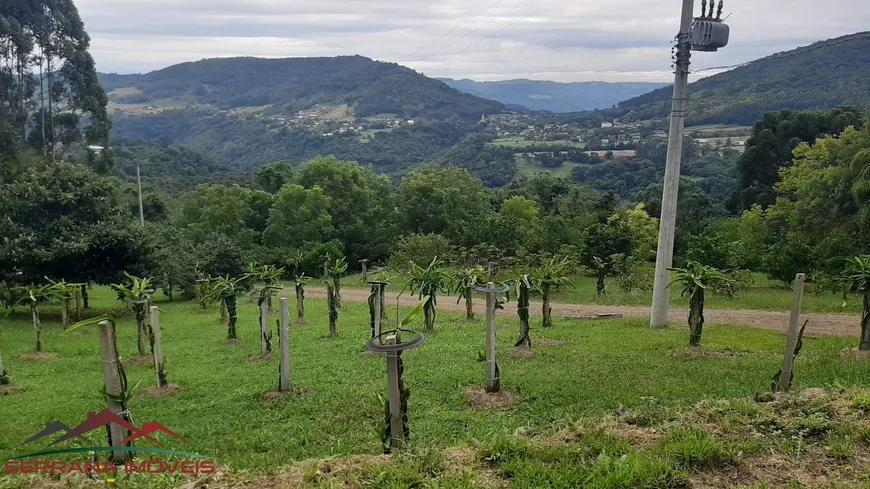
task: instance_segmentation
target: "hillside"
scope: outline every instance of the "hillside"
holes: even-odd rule
[[[798,110],[827,110],[842,105],[870,107],[870,31],[815,43],[809,46],[763,58],[733,70],[703,79],[691,84],[687,125],[712,124],[728,124],[745,125],[752,124],[761,118],[765,112],[787,109]],[[671,106],[672,87],[665,87],[621,103],[619,107],[629,111],[624,120],[643,120],[667,117]]]
[[[543,110],[555,112],[573,112],[609,108],[621,101],[644,94],[664,86],[662,83],[622,82],[616,83],[594,82],[557,83],[557,82],[522,79],[490,82],[479,82],[467,79],[457,80],[444,78],[440,80],[448,85],[466,93],[498,101],[510,105],[518,105],[533,110]]]
[[[479,119],[484,114],[496,113],[504,109],[502,104],[463,93],[397,64],[378,62],[357,55],[331,58],[262,59],[258,58],[217,58],[179,64],[143,75],[100,74],[100,81],[114,103],[124,105],[145,104],[158,107],[208,106],[223,110],[258,107],[269,113],[291,114],[318,106],[348,106],[347,116],[366,117],[387,113],[409,118],[442,119],[457,117],[465,119]]]

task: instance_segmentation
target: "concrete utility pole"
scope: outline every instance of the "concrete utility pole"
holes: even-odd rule
[[[141,181],[140,172],[140,166],[138,160],[136,169],[137,171],[138,196],[139,205],[140,223],[144,227],[144,215],[143,202]]]
[[[690,31],[693,19],[693,8],[694,0],[683,0],[680,30],[678,34],[674,91],[670,125],[667,159],[665,172],[655,277],[650,327],[657,329],[666,327],[668,323],[669,293],[670,273],[668,269],[673,266],[673,253],[683,140],[688,90],[688,80],[691,50]]]

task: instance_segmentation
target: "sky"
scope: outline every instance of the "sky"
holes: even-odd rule
[[[397,62],[433,77],[468,78],[481,81],[523,78],[560,81],[672,81],[670,43],[678,30],[681,3],[675,0],[177,0],[75,0],[92,40],[91,47],[99,72],[142,73],[187,61],[228,56],[289,57],[360,55],[383,61]],[[863,0],[726,0],[724,11],[731,27],[731,45],[717,53],[693,53],[692,69],[734,65],[822,40],[867,30],[870,25],[870,2]],[[696,0],[695,13],[700,14],[701,0]],[[696,78],[716,71],[699,71]]]

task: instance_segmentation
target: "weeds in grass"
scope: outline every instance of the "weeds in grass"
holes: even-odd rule
[[[699,470],[724,466],[730,464],[735,457],[735,451],[719,440],[713,435],[695,426],[680,426],[669,431],[660,446],[660,450],[678,466],[686,469]]]

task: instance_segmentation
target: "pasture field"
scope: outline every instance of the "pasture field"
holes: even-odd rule
[[[794,392],[822,386],[829,389],[807,401],[803,395],[779,397],[772,403],[756,403],[751,397],[769,390],[770,380],[782,361],[783,335],[737,325],[705,328],[702,354],[686,353],[687,328],[676,324],[665,330],[651,331],[646,320],[585,321],[556,318],[554,328],[542,330],[539,318],[532,318],[533,354],[512,349],[518,330],[516,317],[498,317],[498,351],[502,385],[512,399],[502,407],[467,394],[484,383],[484,364],[477,359],[485,344],[481,315],[475,323],[459,322],[457,314],[439,313],[436,328],[422,345],[405,353],[405,384],[409,389],[410,445],[389,458],[383,456],[378,432],[384,420],[380,395],[386,392],[384,358],[363,352],[369,333],[367,304],[344,301],[338,324],[338,337],[329,339],[325,301],[306,300],[307,325],[291,325],[291,378],[297,393],[283,398],[263,397],[277,386],[277,357],[260,359],[256,305],[239,296],[239,344],[227,344],[216,306],[202,314],[194,302],[159,302],[169,381],[181,389],[164,397],[149,397],[144,389],[154,384],[151,364],[125,365],[130,385],[140,384],[128,404],[136,424],[156,419],[190,441],[189,445],[161,436],[166,447],[215,457],[221,473],[206,481],[209,487],[450,487],[584,487],[625,488],[736,487],[775,475],[739,472],[742,466],[776,457],[784,468],[800,466],[805,473],[777,471],[776,477],[855,483],[869,476],[862,451],[870,439],[870,394],[860,390],[870,377],[870,360],[841,355],[843,350],[858,343],[854,337],[807,337],[795,367]],[[26,359],[34,344],[29,314],[22,310],[0,319],[0,345],[16,391],[0,397],[0,460],[22,454],[20,443],[57,418],[71,425],[105,406],[96,327],[86,327],[62,336],[56,308],[43,307],[43,344],[56,358]],[[189,480],[177,475],[133,476],[115,483],[124,487],[177,487]],[[129,315],[117,320],[119,350],[126,359],[136,354],[135,323]],[[98,286],[91,291],[94,309],[120,308],[111,290]],[[10,475],[0,476],[0,487],[59,487]],[[59,482],[67,486],[106,485],[100,481],[72,479]]]
[[[515,137],[516,138],[502,138],[493,140],[490,144],[496,146],[500,146],[514,148],[524,148],[532,146],[564,147],[565,148],[584,148],[586,143],[581,143],[563,140],[557,141],[525,140],[527,139]]]

